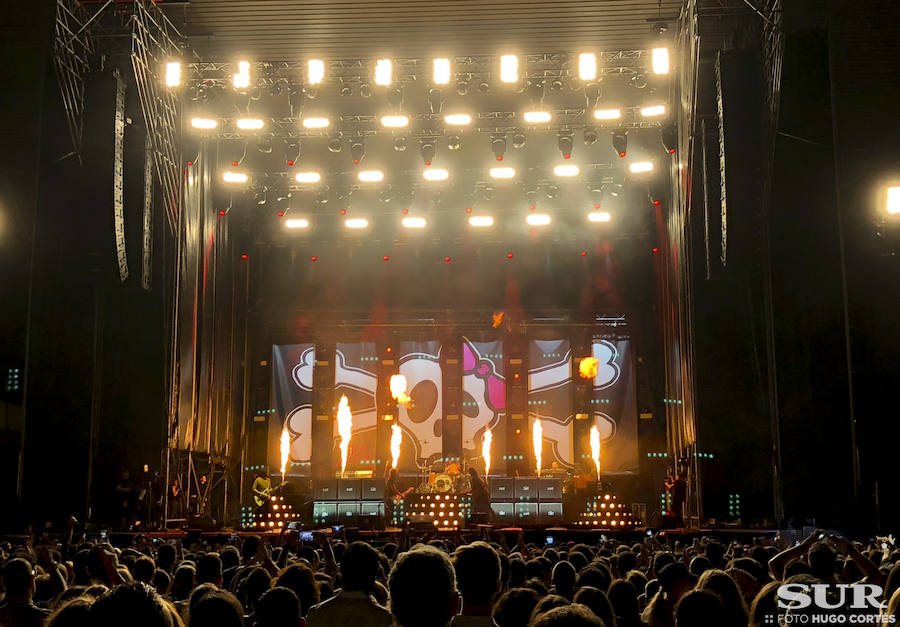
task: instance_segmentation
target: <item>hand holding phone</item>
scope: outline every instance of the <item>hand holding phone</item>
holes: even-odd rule
[[[550,546],[552,546],[554,543],[554,537],[552,536],[547,536],[546,539],[546,544]]]
[[[309,542],[313,541],[313,533],[311,532],[300,532],[299,537],[300,540],[305,542]]]

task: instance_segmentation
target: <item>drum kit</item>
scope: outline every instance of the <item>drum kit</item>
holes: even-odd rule
[[[458,463],[448,463],[444,468],[442,464],[434,464],[427,478],[416,490],[416,494],[463,494],[471,491],[471,482],[468,473],[464,472]]]

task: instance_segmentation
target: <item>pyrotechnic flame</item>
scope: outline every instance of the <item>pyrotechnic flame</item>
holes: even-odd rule
[[[290,436],[286,423],[282,431],[280,439],[280,448],[281,466],[280,470],[282,477],[283,482],[289,458],[290,450]]]
[[[400,427],[396,425],[392,425],[391,429],[392,433],[390,441],[390,449],[392,457],[392,468],[397,469],[400,455],[400,450],[402,439],[402,431]]]
[[[592,357],[586,357],[581,360],[579,366],[579,373],[582,379],[592,379],[597,376],[599,360],[593,357]]]
[[[407,384],[407,378],[403,375],[397,374],[390,377],[390,388],[392,397],[400,404],[408,407],[412,399],[406,392]]]
[[[542,457],[541,458],[542,450],[542,432],[543,434],[542,424],[540,419],[535,419],[532,434],[534,454],[536,462],[537,477],[539,477],[541,473]]]
[[[340,400],[337,415],[338,430],[341,440],[339,445],[341,453],[341,476],[343,476],[347,462],[349,445],[352,433],[352,415],[348,400],[346,396],[342,396]]]
[[[487,477],[489,473],[491,465],[491,455],[492,433],[489,427],[487,428],[483,436],[482,449],[482,454],[485,464],[485,477]]]
[[[500,311],[492,314],[492,327],[497,328],[501,325],[504,317],[504,311]]]
[[[590,432],[590,441],[591,455],[596,468],[597,475],[597,479],[600,480],[600,436],[599,431],[596,426],[592,426]]]

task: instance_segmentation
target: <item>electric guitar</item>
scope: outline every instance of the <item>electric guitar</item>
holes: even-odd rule
[[[392,497],[395,503],[399,503],[402,500],[415,489],[411,487],[401,493],[396,494]]]

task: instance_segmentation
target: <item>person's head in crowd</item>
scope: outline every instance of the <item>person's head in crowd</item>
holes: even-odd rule
[[[349,544],[343,553],[340,563],[340,568],[342,588],[348,592],[355,591],[372,594],[380,565],[377,551],[365,542],[356,541]]]
[[[531,623],[531,627],[606,627],[601,619],[594,615],[587,607],[576,604],[568,605],[554,608],[537,616]]]
[[[578,573],[589,564],[588,558],[584,556],[584,554],[579,551],[571,551],[568,555],[567,559],[573,566]]]
[[[658,577],[660,585],[665,594],[667,599],[674,605],[678,600],[693,587],[694,581],[685,565],[680,562],[674,562],[661,569]]]
[[[812,569],[808,563],[800,559],[793,559],[785,566],[783,575],[785,579],[798,575],[812,575]]]
[[[241,590],[243,594],[238,596],[248,613],[252,613],[255,609],[256,605],[263,593],[271,587],[271,577],[267,571],[261,567],[253,567],[242,581]]]
[[[491,544],[497,554],[500,561],[500,574],[501,594],[509,588],[510,570],[510,561],[508,556],[500,549],[499,545]]]
[[[606,594],[602,591],[591,586],[583,586],[576,594],[574,598],[574,603],[580,604],[589,608],[594,615],[601,619],[606,627],[616,627],[615,614],[612,606]]]
[[[153,579],[153,575],[156,569],[153,559],[147,556],[140,556],[130,568],[133,579],[146,584],[151,584]]]
[[[299,558],[308,562],[312,570],[317,571],[320,565],[320,560],[319,555],[315,548],[311,546],[307,545],[300,547],[297,553]]]
[[[201,556],[197,562],[196,570],[197,584],[209,583],[218,587],[222,587],[223,575],[223,566],[220,557],[214,553],[209,553]]]
[[[541,563],[538,559],[531,559],[526,562],[527,579],[537,579],[544,580],[545,576],[543,565]]]
[[[199,599],[191,609],[189,616],[188,627],[243,627],[243,608],[235,596],[229,592],[214,588]]]
[[[650,576],[659,579],[659,572],[666,566],[675,562],[675,557],[672,553],[666,552],[658,552],[654,554]]]
[[[551,575],[551,580],[553,587],[555,593],[571,601],[575,594],[576,574],[574,566],[569,561],[559,561],[554,566]]]
[[[244,538],[241,549],[242,563],[245,564],[256,557],[261,541],[260,537],[256,535],[251,535]]]
[[[836,554],[830,545],[823,541],[815,543],[810,549],[807,556],[812,575],[824,583],[830,583],[834,580],[836,560]]]
[[[617,620],[617,624],[626,626],[639,624],[639,618],[638,595],[633,585],[623,579],[617,579],[610,586],[607,592],[607,595],[612,606]]]
[[[544,550],[542,556],[549,560],[551,565],[556,564],[560,559],[559,552],[555,549],[551,547]]]
[[[714,593],[704,590],[692,590],[684,595],[678,602],[675,609],[675,627],[723,627],[728,625],[728,619],[722,602]]]
[[[540,597],[542,598],[548,594],[549,590],[542,580],[534,578],[525,581],[522,585],[522,587],[528,588],[533,590],[537,592]]]
[[[542,597],[535,607],[531,615],[530,624],[533,624],[542,615],[552,609],[565,606],[571,603],[561,595],[549,594]]]
[[[501,567],[499,558],[494,548],[481,540],[458,548],[453,557],[453,563],[457,580],[457,586],[462,598],[462,613],[468,615],[490,615],[493,603],[500,591],[501,585]]]
[[[34,590],[34,577],[32,564],[28,561],[22,558],[15,558],[7,561],[3,566],[1,577],[6,600],[22,601],[31,600]]]
[[[621,577],[623,577],[637,566],[637,556],[630,551],[622,551],[617,554],[618,560],[617,565]]]
[[[717,595],[725,608],[730,625],[737,627],[747,624],[748,609],[736,583],[725,571],[714,569],[705,572],[698,581],[695,588],[699,590],[707,590]]]
[[[95,601],[91,607],[90,614],[91,624],[96,627],[174,627],[175,624],[171,610],[153,588],[138,581],[115,586],[110,593]]]
[[[726,572],[731,579],[733,579],[739,590],[742,598],[748,607],[763,585],[751,574],[739,568],[730,567]]]
[[[779,614],[777,602],[777,591],[783,582],[775,581],[764,585],[752,602],[749,613],[749,627],[764,627],[768,625],[772,625],[774,620]]]
[[[612,582],[612,578],[608,568],[600,562],[596,562],[591,564],[580,572],[576,581],[576,587],[579,588],[586,586],[591,586],[603,591],[607,590]]]
[[[158,594],[163,595],[168,594],[171,583],[171,578],[168,573],[164,570],[157,568],[154,572],[152,579],[151,584],[156,590]]]
[[[748,573],[761,585],[768,582],[765,567],[753,558],[747,557],[743,557],[731,561],[729,565],[729,569],[740,569]]]
[[[311,607],[320,601],[319,588],[313,573],[308,566],[302,563],[296,563],[282,569],[272,583],[272,587],[282,587],[291,590],[298,598],[301,608],[301,615],[305,616]]]
[[[193,566],[189,564],[180,564],[175,572],[171,588],[171,595],[174,600],[178,601],[187,599],[194,586],[195,570]]]
[[[47,627],[92,627],[90,609],[95,600],[93,597],[78,596],[61,602],[56,610],[51,614],[46,623]]]
[[[220,553],[220,557],[222,562],[222,566],[223,572],[235,567],[239,565],[240,561],[240,553],[236,547],[232,545],[228,545],[223,547]]]
[[[713,568],[717,568],[721,569],[725,567],[724,558],[726,547],[719,542],[714,540],[707,543],[705,547],[704,553]]]
[[[698,577],[712,568],[711,562],[706,556],[699,555],[690,560],[689,571],[694,577]]]
[[[171,574],[175,564],[177,555],[175,547],[172,544],[166,543],[160,545],[157,549],[157,563],[158,567]]]
[[[294,592],[284,587],[273,587],[264,593],[259,600],[254,615],[254,627],[298,627],[302,621],[300,602]]]
[[[376,580],[372,593],[372,596],[378,604],[387,609],[389,602],[389,592],[385,584],[380,581]]]
[[[495,604],[492,617],[499,627],[519,627],[527,624],[535,607],[541,598],[534,589],[517,587],[509,590],[502,595]]]
[[[399,555],[390,573],[388,586],[391,598],[390,608],[397,627],[439,627],[447,624],[459,609],[459,598],[456,586],[455,572],[452,564],[446,555],[431,547],[420,547]]]
[[[526,581],[528,574],[526,564],[521,558],[514,557],[509,560],[509,569],[510,571],[508,584],[510,589],[519,587]]]
[[[843,560],[841,567],[841,571],[840,578],[843,583],[855,583],[860,581],[864,576],[858,565],[851,559],[848,558]]]
[[[645,593],[645,591],[648,580],[645,574],[639,570],[630,570],[625,577],[625,580],[629,582],[634,588],[636,592],[639,596]]]

